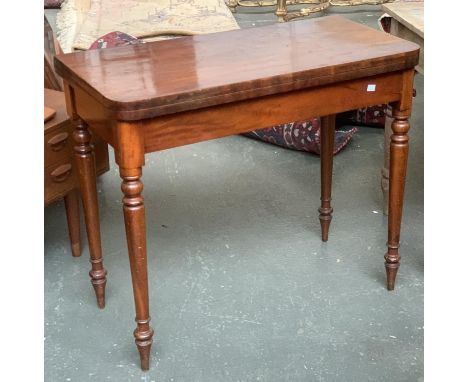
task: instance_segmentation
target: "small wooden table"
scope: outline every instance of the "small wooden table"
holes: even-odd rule
[[[75,151],[79,169],[86,223],[99,233],[99,226],[94,165],[89,128],[113,146],[122,181],[123,207],[136,312],[135,342],[140,353],[142,369],[148,370],[153,331],[150,327],[145,218],[141,176],[146,153],[241,133],[290,121],[322,115],[321,200],[319,214],[322,230],[322,240],[326,241],[332,215],[331,196],[334,120],[335,113],[372,105],[391,102],[395,119],[392,128],[390,183],[390,207],[388,233],[388,250],[385,256],[388,289],[393,290],[400,260],[399,241],[408,148],[409,117],[411,109],[414,67],[418,61],[418,46],[414,44],[336,16],[318,19],[155,42],[112,49],[88,51],[58,56],[55,60],[56,71],[65,79],[68,111],[75,125]],[[91,244],[92,276],[105,281],[99,235]]]
[[[382,10],[391,16],[390,25],[390,34],[418,44],[420,48],[419,62],[415,68],[418,73],[424,74],[424,1],[419,2],[404,2],[390,3],[382,5]],[[385,126],[385,142],[384,165],[382,169],[382,173],[381,183],[383,195],[383,210],[386,215],[388,213],[389,183],[390,151],[390,142],[392,131],[391,127],[392,119],[387,116]]]

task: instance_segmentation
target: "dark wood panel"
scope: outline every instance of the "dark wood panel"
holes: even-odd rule
[[[47,205],[54,201],[62,198],[72,190],[78,188],[78,180],[76,170],[73,165],[73,158],[70,158],[62,163],[55,164],[44,169],[44,203]]]
[[[415,44],[367,27],[338,16],[332,16],[323,18],[199,36],[190,36],[168,41],[160,41],[111,49],[95,50],[58,56],[54,59],[56,70],[73,86],[82,88],[105,107],[112,110],[117,119],[130,120],[146,118],[267,95],[321,85],[339,80],[354,79],[387,72],[412,68],[417,63],[419,47]]]

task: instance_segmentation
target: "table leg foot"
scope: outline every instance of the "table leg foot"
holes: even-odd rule
[[[98,307],[102,309],[105,305],[105,289],[107,272],[104,267],[101,246],[100,230],[98,206],[96,183],[96,178],[94,154],[92,145],[90,144],[91,138],[88,128],[85,122],[79,118],[75,118],[73,122],[75,127],[74,134],[75,144],[74,148],[84,212],[91,260],[90,260],[92,268],[89,274],[91,278],[91,282],[95,291]]]
[[[395,286],[396,276],[400,265],[399,261],[400,257],[397,251],[394,253],[390,254],[390,248],[388,253],[385,256],[385,264],[387,279],[387,290],[391,291],[394,290]]]
[[[333,209],[331,206],[332,171],[333,165],[333,156],[335,127],[335,115],[321,117],[320,143],[321,147],[320,152],[321,174],[321,205],[319,209],[319,218],[321,226],[321,233],[322,241],[326,242],[328,239],[329,229],[332,218]]]
[[[95,292],[97,304],[100,309],[103,309],[105,306],[105,288],[107,280],[106,279],[107,271],[104,269],[100,270],[92,270],[88,273],[91,278],[91,282]],[[93,260],[90,260],[92,264],[93,264]]]
[[[149,318],[146,322],[142,321],[137,321],[138,326],[134,333],[135,341],[138,351],[139,351],[141,368],[143,370],[149,370],[149,361],[151,350],[152,342],[152,338],[154,334],[153,329],[149,325]],[[150,330],[140,331],[139,327],[145,324]]]
[[[410,126],[408,119],[409,117],[409,109],[403,109],[401,104],[397,103],[391,107],[394,120],[391,125],[392,131],[390,146],[389,192],[388,231],[388,251],[384,257],[387,276],[387,289],[392,291],[395,287],[395,281],[400,262],[399,245],[404,192],[408,157],[409,141],[408,133]]]

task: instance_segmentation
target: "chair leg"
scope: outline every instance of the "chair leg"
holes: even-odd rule
[[[322,241],[326,242],[328,239],[329,228],[332,217],[333,208],[331,206],[332,173],[333,167],[333,154],[335,130],[335,114],[321,118],[320,142],[321,146],[320,152],[321,174],[321,206],[318,210],[320,214],[319,217],[321,225],[321,231]]]
[[[64,198],[65,207],[67,219],[69,234],[70,241],[71,245],[72,254],[75,258],[81,256],[80,228],[80,222],[79,199],[79,193],[76,189],[69,192]]]

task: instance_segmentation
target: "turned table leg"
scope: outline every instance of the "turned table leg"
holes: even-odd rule
[[[408,120],[410,111],[402,108],[401,104],[393,104],[393,121],[391,126],[393,133],[391,136],[390,149],[389,190],[388,234],[388,251],[385,256],[385,262],[387,277],[387,290],[393,290],[395,286],[395,281],[400,262],[399,245],[404,193],[409,145],[408,144],[409,139],[407,134],[410,127]]]
[[[105,304],[105,294],[106,276],[107,272],[104,268],[101,247],[100,229],[98,207],[94,153],[92,145],[90,144],[91,136],[87,126],[85,122],[79,118],[75,118],[73,122],[75,126],[74,134],[75,144],[75,155],[83,204],[84,213],[90,253],[90,260],[92,268],[89,274],[91,278],[91,282],[94,288],[97,300],[97,304],[99,308],[104,308]]]
[[[70,240],[72,253],[73,257],[77,257],[81,256],[80,231],[80,223],[79,200],[79,193],[76,189],[69,192],[64,198],[65,207]]]
[[[391,125],[393,120],[390,116],[392,115],[392,109],[390,105],[388,105],[387,110],[387,115],[385,118],[384,141],[384,164],[381,170],[381,187],[383,195],[383,213],[388,216],[389,190],[389,178],[390,156],[390,143],[391,139],[392,131]]]
[[[122,179],[121,187],[123,194],[123,209],[130,267],[131,273],[137,326],[133,333],[140,357],[142,370],[149,370],[150,353],[154,331],[150,326],[148,277],[147,262],[145,217],[144,199],[142,195],[143,185],[141,179],[144,162],[144,140],[141,127],[135,124],[121,122],[116,125],[114,132],[118,146],[115,151],[116,161],[119,166],[120,175]]]
[[[335,114],[321,118],[320,139],[320,153],[321,175],[321,205],[318,210],[320,214],[319,218],[321,226],[321,235],[324,242],[328,241],[328,236],[330,224],[332,217],[333,208],[331,206],[332,173],[333,167],[333,157],[335,128]]]
[[[140,179],[142,173],[141,168],[131,169],[120,168],[120,175],[122,179],[122,190],[124,194],[123,201],[123,207],[130,265],[136,313],[136,319],[137,327],[134,332],[135,342],[140,353],[141,367],[144,371],[149,369],[149,358],[153,334],[153,330],[149,325],[150,318],[149,313],[149,301],[147,267],[146,238],[145,229],[145,214],[142,194],[143,184]]]

